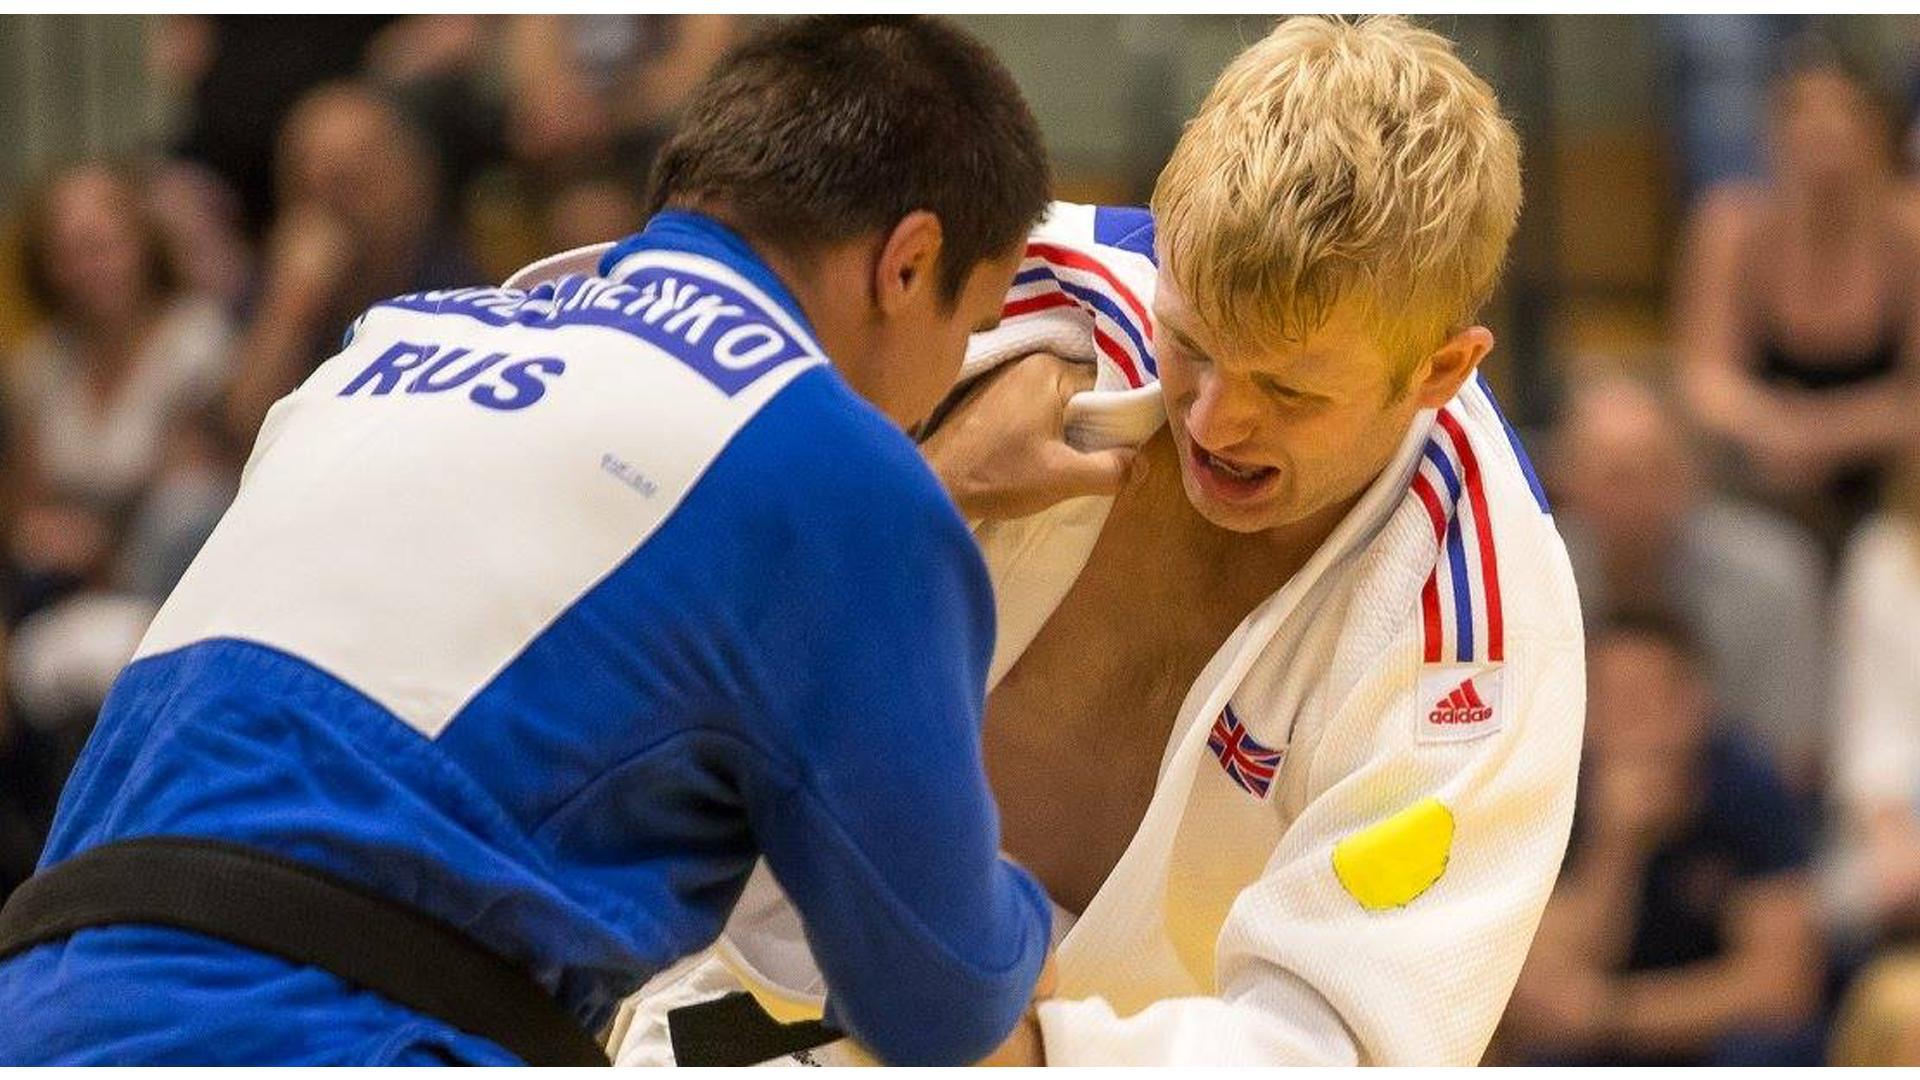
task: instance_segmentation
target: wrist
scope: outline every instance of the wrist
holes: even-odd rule
[[[986,520],[987,515],[980,503],[977,487],[968,483],[963,475],[945,470],[936,463],[930,462],[937,480],[964,519],[971,525],[976,522]]]
[[[1035,1007],[1030,1007],[1023,1012],[1020,1019],[997,1050],[977,1064],[992,1067],[1029,1067],[1046,1065],[1044,1045]]]
[[[1023,1040],[1029,1052],[1028,1060],[1032,1066],[1045,1066],[1047,1062],[1043,1034],[1038,1018],[1037,1002],[1034,1007],[1030,1007],[1023,1015],[1020,1023],[1023,1030]]]

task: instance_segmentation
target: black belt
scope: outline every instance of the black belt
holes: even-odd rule
[[[16,890],[0,912],[0,959],[83,929],[125,924],[157,925],[194,932],[328,972],[401,1005],[498,1044],[525,1061],[537,1065],[608,1065],[602,1046],[523,970],[441,920],[302,864],[232,844],[201,839],[150,837],[115,842],[85,851],[36,875]]]
[[[676,1066],[754,1066],[784,1056],[803,1056],[810,1051],[842,1038],[842,1033],[821,1021],[780,1022],[771,1017],[748,992],[734,992],[709,1001],[672,1009],[667,1015],[669,1037]]]

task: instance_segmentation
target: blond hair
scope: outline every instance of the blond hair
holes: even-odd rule
[[[1488,86],[1461,62],[1446,39],[1397,17],[1346,19],[1294,16],[1240,54],[1226,69],[1187,128],[1156,185],[1152,202],[1166,268],[1207,328],[1232,337],[1279,335],[1297,341],[1321,326],[1333,304],[1350,295],[1360,298],[1367,326],[1399,364],[1396,392],[1419,359],[1472,319],[1493,291],[1519,212],[1519,142]]]

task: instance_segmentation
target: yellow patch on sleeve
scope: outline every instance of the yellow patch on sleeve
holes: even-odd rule
[[[1454,832],[1453,812],[1435,798],[1427,798],[1339,842],[1333,849],[1333,870],[1344,889],[1367,910],[1378,911],[1404,906],[1428,890],[1445,872]]]

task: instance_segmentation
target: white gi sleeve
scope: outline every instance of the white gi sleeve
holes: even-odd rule
[[[1584,708],[1583,650],[1576,624],[1561,641],[1510,637],[1507,662],[1475,680],[1497,686],[1498,729],[1473,739],[1448,739],[1433,726],[1431,687],[1458,674],[1421,665],[1408,639],[1374,661],[1316,731],[1303,715],[1280,778],[1298,811],[1257,882],[1240,892],[1226,918],[1216,948],[1216,997],[1165,998],[1126,1018],[1099,999],[1042,1003],[1039,1014],[1049,1064],[1290,1064],[1471,1065],[1479,1060],[1509,997],[1561,863],[1571,822]]]

